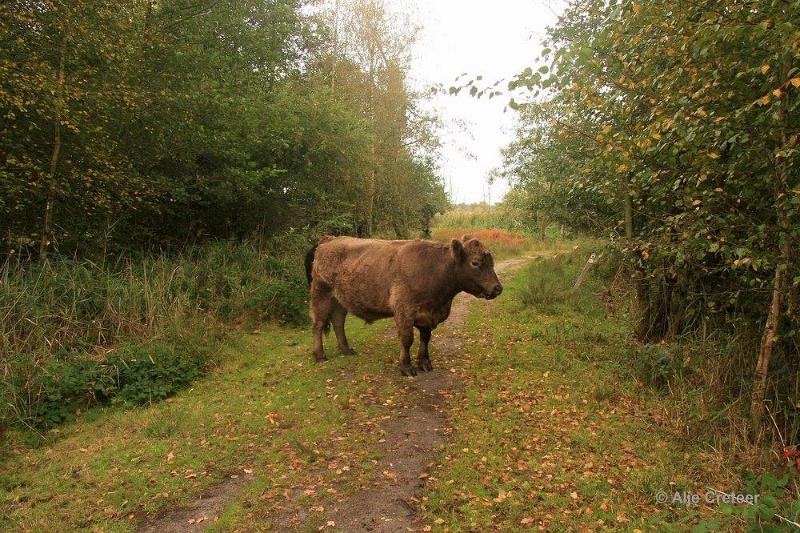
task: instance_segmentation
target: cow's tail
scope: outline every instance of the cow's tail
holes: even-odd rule
[[[305,267],[307,282],[311,285],[313,277],[312,272],[316,252],[319,246],[333,237],[330,236],[325,236],[308,251],[305,257]],[[327,319],[323,327],[323,332],[326,334],[330,333],[331,325],[330,319]]]
[[[307,253],[305,257],[305,265],[306,277],[309,285],[311,284],[312,278],[312,271],[314,258],[318,245],[319,244],[315,244]]]

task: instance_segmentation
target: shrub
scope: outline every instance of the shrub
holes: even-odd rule
[[[218,323],[231,325],[242,319],[273,320],[286,324],[301,324],[307,320],[307,292],[301,257],[302,239],[292,239],[292,243],[262,245],[221,242],[190,249],[178,256],[162,255],[98,263],[87,260],[56,259],[45,263],[6,263],[0,272],[3,282],[0,286],[0,427],[17,422],[43,429],[73,417],[76,411],[98,403],[116,401],[137,404],[163,399],[195,380],[209,366],[209,344],[220,330]]]

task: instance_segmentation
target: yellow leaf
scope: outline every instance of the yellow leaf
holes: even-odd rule
[[[626,172],[628,170],[628,166],[625,164],[620,164],[616,169],[617,172],[620,173]]]
[[[789,81],[795,88],[800,87],[800,77],[796,77],[791,79]]]
[[[758,100],[758,103],[761,105],[767,105],[770,103],[771,99],[769,93]]]
[[[771,68],[769,64],[763,64],[760,68],[762,74],[766,74],[770,69]]]
[[[707,155],[712,159],[717,159],[721,156],[717,153],[715,152],[711,152]]]
[[[772,94],[777,98],[781,98],[782,94],[783,94],[781,89],[779,88],[778,88],[774,90]]]
[[[638,15],[640,11],[640,7],[638,3],[634,2],[632,7],[634,15]]]

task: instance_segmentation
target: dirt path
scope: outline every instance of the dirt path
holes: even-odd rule
[[[416,378],[405,381],[407,402],[398,407],[394,415],[383,427],[383,434],[379,444],[382,457],[376,471],[382,474],[383,480],[375,486],[342,498],[326,512],[326,522],[337,529],[347,531],[405,532],[421,529],[416,513],[419,495],[427,477],[427,471],[436,459],[436,452],[452,431],[444,405],[447,397],[461,386],[461,379],[454,363],[464,340],[459,332],[465,321],[471,304],[476,301],[472,296],[462,293],[454,301],[449,319],[441,328],[436,330],[432,342],[434,372],[422,372]],[[228,477],[190,505],[165,511],[140,523],[138,532],[164,532],[201,531],[214,522],[226,505],[236,500],[252,478],[248,476]],[[284,530],[300,527],[307,513],[301,511],[276,517],[272,525]],[[521,257],[497,263],[496,270],[501,280],[534,257]],[[395,337],[391,329],[386,336]]]
[[[427,470],[436,459],[436,452],[452,431],[444,405],[448,396],[461,385],[461,379],[453,364],[464,341],[459,332],[465,321],[471,304],[476,300],[463,292],[454,300],[449,319],[441,328],[436,330],[432,339],[434,372],[422,372],[414,379],[408,380],[406,396],[409,401],[384,427],[383,457],[378,466],[378,471],[383,473],[385,480],[382,486],[357,493],[339,501],[327,517],[341,531],[354,531],[402,532],[417,530],[423,526],[417,519],[416,508],[427,474]],[[495,268],[501,280],[532,258],[525,257],[501,261]],[[386,334],[393,336],[394,330]]]

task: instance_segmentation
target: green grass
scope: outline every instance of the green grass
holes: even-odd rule
[[[307,321],[307,291],[300,252],[283,248],[282,261],[255,244],[221,242],[190,249],[178,256],[159,255],[97,263],[88,260],[58,259],[43,263],[8,262],[0,267],[0,437],[6,426],[30,427],[42,431],[72,417],[72,412],[112,400],[142,403],[171,395],[183,376],[199,374],[213,362],[204,349],[239,325],[270,320],[297,325]],[[190,369],[185,362],[194,361]]]
[[[576,293],[569,290],[589,253],[579,250],[570,255],[536,261],[517,276],[494,306],[476,306],[467,326],[472,335],[463,362],[467,381],[464,390],[450,402],[457,439],[442,452],[424,501],[426,521],[441,530],[520,530],[542,527],[548,530],[611,529],[632,530],[688,530],[714,510],[655,504],[657,491],[705,490],[709,486],[732,490],[740,480],[720,467],[720,460],[700,444],[675,435],[661,415],[657,397],[633,377],[623,361],[631,343],[628,318],[622,313],[607,309],[598,297],[601,287],[595,280]]]
[[[490,304],[476,301],[462,333],[466,341],[452,363],[465,378],[463,389],[453,390],[446,407],[456,436],[442,448],[420,499],[424,524],[441,531],[494,530],[687,530],[708,525],[712,530],[743,530],[749,524],[776,525],[767,508],[761,521],[722,512],[723,508],[656,504],[657,491],[745,490],[742,479],[727,459],[697,439],[676,430],[678,407],[639,377],[636,365],[627,360],[639,354],[632,340],[627,306],[607,301],[602,268],[577,292],[570,289],[589,251],[571,244],[549,251],[516,274],[501,298]],[[325,525],[325,512],[339,495],[353,493],[379,479],[375,433],[396,411],[392,406],[409,394],[410,382],[396,371],[396,343],[385,338],[386,328],[348,320],[348,334],[360,355],[354,358],[335,356],[325,365],[311,363],[309,331],[272,324],[209,347],[219,364],[207,375],[165,401],[137,408],[113,404],[94,408],[50,431],[48,442],[27,442],[24,433],[12,432],[0,464],[0,530],[102,529],[106,531],[132,531],[143,517],[190,502],[228,477],[252,472],[253,479],[222,510],[218,521],[208,524],[212,531],[275,529],[277,516],[302,510],[309,514],[295,527],[312,532]],[[777,484],[762,476],[758,483]]]
[[[382,328],[366,328],[351,320],[349,334],[362,353],[357,358],[335,357],[325,365],[312,364],[309,350],[310,334],[304,330],[267,326],[258,334],[245,336],[218,355],[221,366],[194,386],[163,402],[137,409],[97,407],[75,421],[55,429],[59,438],[51,444],[33,447],[13,437],[0,466],[0,531],[104,528],[108,531],[130,531],[145,514],[191,501],[227,476],[252,471],[256,479],[222,517],[217,527],[222,530],[250,520],[267,519],[290,487],[305,483],[325,494],[325,481],[310,477],[311,466],[336,461],[348,465],[353,484],[371,471],[373,455],[366,441],[372,436],[359,425],[373,421],[386,398],[396,395],[400,378],[384,379],[388,367],[394,369],[394,343],[366,343],[367,338],[384,333]]]

